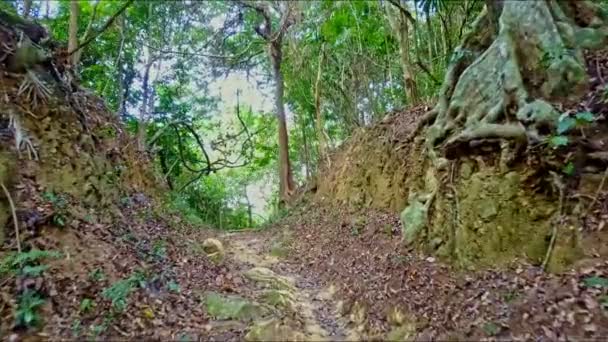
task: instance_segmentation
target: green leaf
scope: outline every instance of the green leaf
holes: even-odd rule
[[[500,332],[501,328],[496,324],[492,322],[486,322],[483,326],[482,328],[486,334],[492,336],[496,335]]]
[[[21,270],[22,275],[29,276],[33,277],[38,276],[47,269],[50,267],[47,265],[39,265],[37,266],[27,266],[23,267],[22,272]]]
[[[172,292],[179,293],[181,290],[179,284],[178,284],[174,281],[170,281],[168,285],[168,290]]]
[[[585,111],[587,112],[580,112],[575,115],[576,119],[579,124],[582,123],[590,123],[594,121],[594,116],[591,112]]]
[[[570,176],[572,176],[574,173],[575,167],[574,169],[574,164],[571,161],[562,168],[562,172],[567,175]]]
[[[560,135],[556,136],[551,137],[549,142],[552,147],[557,148],[563,146],[567,146],[569,142],[569,141],[568,137]]]
[[[576,121],[575,119],[568,116],[561,116],[559,120],[557,128],[557,133],[560,135],[565,133],[576,126]]]
[[[593,276],[592,277],[588,277],[583,280],[583,283],[588,287],[599,287],[608,288],[608,279],[603,277]]]

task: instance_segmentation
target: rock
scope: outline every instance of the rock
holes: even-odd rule
[[[283,324],[278,320],[275,319],[258,323],[252,326],[245,337],[245,341],[306,341],[306,336],[301,332],[297,331],[288,325]]]
[[[221,262],[223,259],[225,253],[224,248],[222,244],[218,239],[209,238],[204,241],[202,246],[204,251],[208,258],[215,262]]]
[[[263,292],[260,296],[259,300],[262,302],[277,308],[283,308],[289,310],[287,311],[295,312],[295,298],[292,292],[284,290],[271,289]]]
[[[268,314],[268,310],[260,304],[249,301],[241,297],[235,296],[223,296],[214,292],[209,292],[205,298],[205,303],[207,312],[210,316],[220,320],[233,319],[244,321],[251,321],[260,319]]]
[[[272,288],[276,289],[289,291],[294,292],[294,280],[278,275],[271,270],[267,268],[261,267],[256,267],[247,271],[244,275],[251,280],[262,283]]]
[[[402,224],[402,229],[404,241],[408,244],[411,244],[416,238],[421,229],[425,226],[427,217],[427,207],[419,200],[419,196],[415,194],[410,197],[409,205],[402,211],[400,216]]]
[[[544,125],[550,127],[554,127],[557,123],[561,114],[555,110],[553,106],[545,101],[538,99],[526,104],[517,111],[516,116],[520,121],[525,122],[532,122],[536,125]]]

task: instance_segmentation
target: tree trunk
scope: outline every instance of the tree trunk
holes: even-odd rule
[[[387,16],[394,35],[398,42],[399,43],[401,63],[403,73],[404,85],[405,91],[410,104],[414,105],[419,102],[419,98],[417,86],[412,70],[413,70],[412,66],[410,62],[409,53],[410,42],[409,37],[409,27],[406,16],[393,6],[387,6]]]
[[[322,111],[321,104],[321,88],[322,68],[324,60],[325,52],[325,46],[323,43],[319,54],[317,74],[315,84],[315,98],[316,126],[318,145],[318,152],[319,160],[321,160],[325,157],[326,153],[327,143],[325,137],[325,124]]]
[[[28,19],[30,14],[33,0],[24,0],[24,4],[23,17],[26,19]]]
[[[68,51],[71,52],[75,50],[78,46],[78,19],[80,10],[78,1],[70,1],[70,12],[68,34]],[[78,62],[79,56],[78,52],[71,55],[71,64],[75,69]]]
[[[281,69],[282,57],[282,47],[280,41],[270,41],[268,52],[272,67],[275,86],[275,107],[277,112],[278,128],[279,162],[279,195],[281,203],[287,202],[292,194],[294,185],[293,178],[289,156],[289,148],[288,135],[284,103],[284,82]]]
[[[304,161],[306,169],[306,180],[309,180],[311,175],[310,159],[310,152],[308,144],[308,141],[306,133],[306,126],[304,118],[302,118],[301,123],[301,130],[303,142],[304,154]]]
[[[154,60],[149,53],[147,62],[144,68],[144,73],[142,83],[142,101],[140,111],[140,115],[138,125],[137,141],[138,151],[143,152],[146,150],[146,125],[149,107],[149,101],[150,93],[149,80],[150,70],[154,62]]]
[[[586,1],[559,2],[544,0],[540,1],[504,1],[500,17],[500,29],[497,33],[492,30],[492,19],[486,7],[475,22],[473,28],[454,53],[454,59],[447,71],[437,106],[427,115],[434,120],[427,134],[427,146],[433,160],[437,160],[435,146],[442,144],[446,157],[453,158],[466,151],[470,152],[470,142],[474,140],[482,142],[489,140],[515,141],[520,145],[545,141],[553,133],[560,116],[559,112],[552,107],[551,102],[577,101],[589,84],[583,53],[583,49],[598,49],[608,44],[608,34],[605,30],[606,19],[597,5]]]

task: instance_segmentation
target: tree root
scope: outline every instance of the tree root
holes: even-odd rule
[[[407,139],[413,138],[424,127],[429,125],[426,136],[427,153],[432,160],[438,160],[435,149],[439,146],[445,147],[446,155],[469,141],[484,139],[516,140],[524,143],[530,140],[543,140],[549,137],[542,135],[554,129],[560,114],[548,102],[576,99],[585,91],[588,80],[582,52],[584,48],[601,46],[608,41],[608,34],[596,25],[606,21],[597,6],[585,1],[580,1],[574,6],[570,3],[546,0],[531,2],[505,2],[500,18],[500,31],[494,32],[489,28],[487,11],[483,11],[475,22],[475,27],[455,51],[453,60],[447,72],[436,107],[425,115]],[[582,24],[570,18],[579,12],[587,13]]]
[[[22,126],[18,116],[13,110],[9,114],[9,127],[13,128],[15,139],[15,146],[17,150],[18,155],[21,156],[21,152],[22,148],[25,148],[28,154],[28,158],[31,160],[39,160],[38,154],[29,136],[25,130]]]
[[[39,102],[46,103],[51,95],[51,90],[36,76],[34,72],[28,70],[24,76],[23,81],[22,81],[17,94],[19,96],[25,95],[26,99],[33,104],[34,109],[38,106]]]

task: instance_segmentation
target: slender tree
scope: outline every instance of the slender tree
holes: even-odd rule
[[[274,93],[276,114],[278,122],[279,164],[279,194],[282,203],[286,202],[290,197],[294,189],[294,184],[292,170],[289,155],[289,143],[285,110],[284,97],[284,80],[281,68],[283,60],[283,39],[288,30],[294,23],[294,17],[293,15],[294,7],[293,3],[285,2],[278,2],[274,8],[280,15],[278,27],[273,24],[273,17],[269,3],[263,2],[251,2],[241,1],[241,6],[254,10],[261,19],[261,23],[255,28],[255,32],[266,42],[267,54],[271,65],[274,84],[275,88]]]
[[[75,67],[79,60],[79,54],[74,53],[78,47],[78,20],[80,9],[78,1],[70,1],[70,10],[68,36],[68,51],[72,54],[70,58],[71,64]]]

